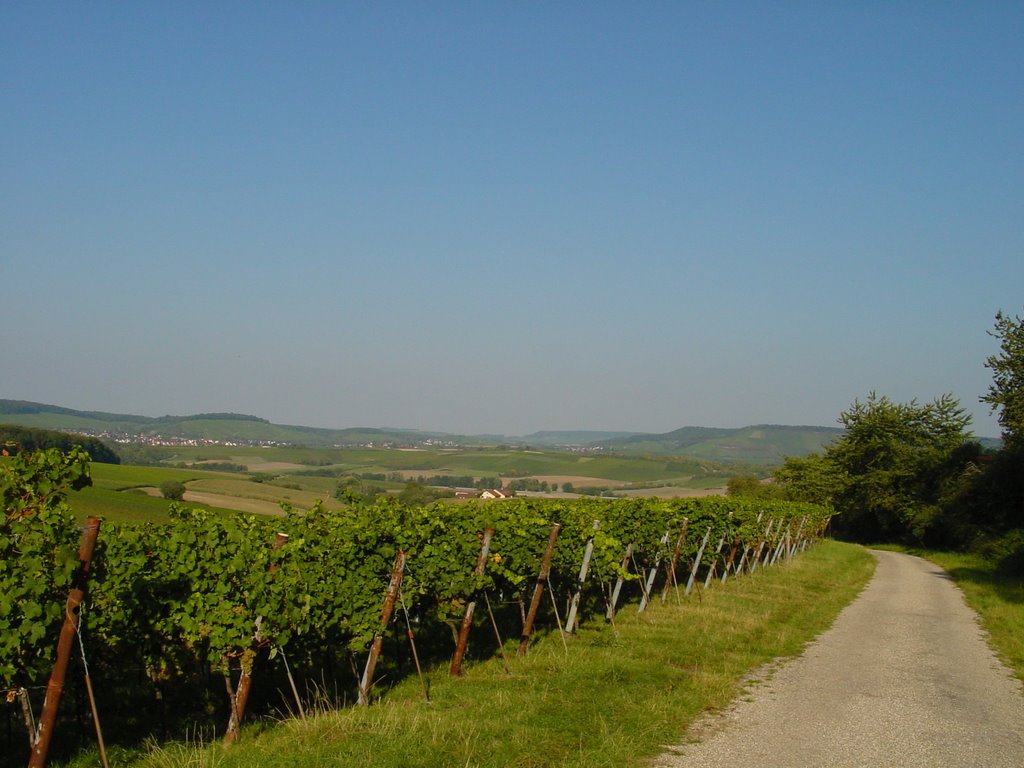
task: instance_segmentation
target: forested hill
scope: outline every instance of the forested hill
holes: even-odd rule
[[[645,434],[614,438],[595,443],[594,446],[621,453],[641,453],[665,455],[685,455],[717,461],[759,464],[780,464],[786,456],[801,456],[820,450],[842,433],[842,429],[834,427],[809,426],[756,425],[739,428],[686,427],[662,434]]]
[[[82,411],[59,406],[20,400],[0,399],[0,416],[11,416],[26,417],[37,416],[44,420],[53,420],[60,421],[62,416],[69,420],[90,421],[122,425],[153,425],[192,420],[226,420],[251,421],[268,424],[268,420],[256,416],[227,412],[198,414],[186,416],[171,416],[153,417],[97,411]]]

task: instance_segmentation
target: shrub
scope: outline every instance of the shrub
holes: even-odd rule
[[[186,489],[184,484],[176,480],[165,480],[159,487],[161,495],[166,499],[177,501],[182,500]]]

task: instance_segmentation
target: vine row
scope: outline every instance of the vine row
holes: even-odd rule
[[[106,525],[99,535],[86,602],[89,645],[110,657],[136,659],[156,687],[201,665],[226,677],[234,731],[244,715],[244,698],[256,662],[286,651],[294,667],[333,655],[361,658],[382,634],[382,602],[391,585],[400,601],[405,620],[434,657],[450,654],[478,596],[497,606],[505,630],[522,635],[521,649],[528,648],[532,627],[525,626],[526,605],[542,586],[538,577],[549,542],[554,541],[543,592],[559,626],[571,609],[575,617],[564,630],[571,632],[580,621],[604,620],[614,613],[613,596],[624,586],[645,605],[656,589],[688,591],[698,584],[768,562],[822,533],[830,512],[813,505],[709,496],[701,499],[549,500],[532,498],[415,508],[387,499],[334,511],[318,505],[308,512],[285,508],[284,517],[226,516],[175,505],[169,524]],[[74,572],[77,529],[64,502],[24,514],[9,507],[0,541],[0,685],[9,692],[38,683],[45,673],[63,614],[61,592]],[[394,587],[396,556],[403,561],[399,587]],[[360,699],[368,698],[372,675],[360,685]]]

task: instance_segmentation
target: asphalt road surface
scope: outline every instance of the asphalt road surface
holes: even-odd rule
[[[1024,768],[1024,689],[987,647],[975,616],[946,572],[924,560],[903,554],[877,551],[878,568],[872,581],[829,630],[808,646],[805,653],[756,684],[727,712],[702,721],[692,730],[702,741],[675,746],[654,764],[660,768],[747,766],[758,768],[896,766],[912,768]]]

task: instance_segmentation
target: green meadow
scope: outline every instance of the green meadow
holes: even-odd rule
[[[280,514],[282,503],[306,510],[319,500],[330,508],[340,504],[333,498],[339,478],[349,475],[390,475],[399,472],[406,480],[420,476],[451,475],[509,479],[536,477],[557,484],[569,481],[578,486],[607,487],[643,495],[660,486],[700,489],[724,487],[728,474],[709,464],[680,458],[604,456],[553,450],[539,451],[507,448],[411,449],[362,448],[344,449],[289,447],[206,446],[162,448],[163,462],[153,466],[91,464],[93,486],[71,495],[70,504],[79,519],[92,515],[115,521],[165,521],[170,502],[160,497],[157,490],[164,481],[177,480],[186,486],[185,504],[229,512]],[[404,486],[401,482],[374,480],[368,483],[381,492],[397,492]],[[238,472],[213,471],[202,468],[206,462],[236,465]]]

